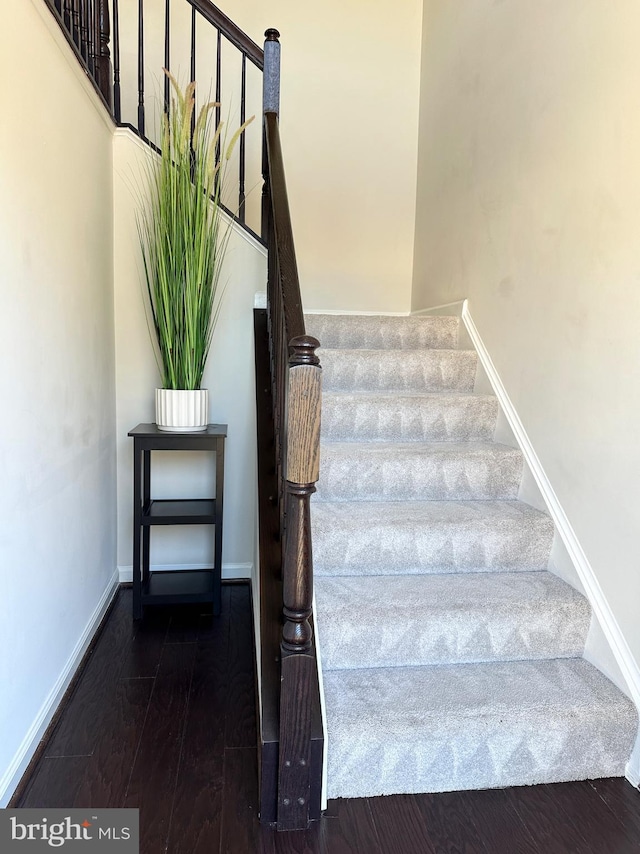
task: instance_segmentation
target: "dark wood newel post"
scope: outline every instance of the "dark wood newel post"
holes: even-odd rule
[[[311,647],[312,631],[309,621],[313,594],[312,585],[312,573],[306,569],[311,566],[311,555],[309,538],[310,526],[310,497],[316,491],[314,483],[295,485],[287,481],[286,493],[287,509],[287,535],[285,551],[285,567],[283,583],[283,612],[285,620],[282,638],[283,650],[289,652],[305,652]]]
[[[319,450],[321,394],[321,370],[315,350],[320,344],[315,338],[306,335],[293,338],[290,345],[287,415],[287,447],[286,482],[287,525],[283,567],[283,612],[285,620],[281,645],[281,692],[278,802],[278,829],[305,829],[309,821],[310,799],[311,734],[311,694],[314,683],[315,658],[311,653],[312,629],[309,621],[312,611],[313,589],[313,571],[311,545],[310,499],[319,475]]]
[[[321,370],[315,350],[320,343],[310,336],[300,336],[290,341],[288,412],[287,466],[286,481],[287,527],[283,573],[283,611],[285,619],[282,642],[283,651],[304,652],[310,648],[312,635],[309,619],[312,610],[313,576],[311,547],[310,502],[319,474],[320,387]]]

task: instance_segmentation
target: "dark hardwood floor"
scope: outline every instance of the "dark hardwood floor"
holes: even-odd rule
[[[71,696],[37,762],[23,782],[13,807],[140,807],[142,854],[232,854],[281,854],[481,854],[640,854],[640,793],[621,779],[500,790],[333,801],[323,819],[306,832],[278,833],[259,824],[257,816],[257,760],[250,592],[246,585],[226,585],[223,590],[223,615],[216,619],[199,613],[199,608],[151,609],[138,627],[131,620],[131,590],[122,589]]]

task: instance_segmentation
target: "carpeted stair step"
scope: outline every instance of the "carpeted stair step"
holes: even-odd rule
[[[424,500],[513,499],[517,497],[523,466],[521,451],[500,444],[476,442],[462,443],[321,443],[321,475],[315,500],[342,501]]]
[[[590,624],[590,608],[586,599],[564,582],[548,572],[360,577],[318,577],[315,584],[317,615],[320,627],[323,667],[327,670],[428,665],[442,665],[489,661],[573,657],[581,656]]]
[[[423,348],[454,349],[458,346],[459,318],[451,316],[432,317],[339,315],[305,315],[305,328],[307,333],[317,338],[323,347],[358,349],[408,349]]]
[[[394,442],[417,441],[457,441],[492,440],[495,430],[498,408],[497,397],[488,395],[458,394],[339,392],[325,392],[322,401],[322,438],[328,441],[379,441]]]
[[[322,376],[323,391],[391,391],[412,392],[446,391],[473,392],[477,366],[477,355],[475,351],[459,350],[366,350],[326,349],[322,347],[318,353],[323,370]]]
[[[496,398],[474,394],[477,353],[459,349],[459,318],[444,317],[389,317],[317,315],[307,317],[307,332],[319,338],[323,380],[320,476],[311,511],[315,573],[316,627],[322,663],[328,735],[328,797],[363,797],[387,794],[487,788],[623,775],[637,731],[637,712],[628,698],[582,657],[591,615],[587,600],[548,570],[554,531],[550,517],[517,500],[523,469],[521,451],[492,442],[497,416]]]
[[[523,571],[547,569],[555,528],[549,516],[520,501],[448,501],[326,502],[318,501],[312,505],[312,537],[314,552],[314,573],[317,577],[327,575],[386,575],[416,573],[433,573]]]
[[[364,797],[396,793],[429,792],[502,787],[623,775],[637,731],[637,714],[631,701],[584,659],[561,659],[544,661],[504,662],[436,667],[412,667],[324,671],[328,734],[328,798]]]

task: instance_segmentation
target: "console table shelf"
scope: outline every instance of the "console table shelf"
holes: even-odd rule
[[[156,500],[151,501],[149,506],[142,513],[142,525],[173,525],[196,524],[215,524],[215,499]]]
[[[221,573],[224,467],[224,452],[227,425],[209,425],[205,431],[190,433],[172,433],[160,431],[155,424],[140,424],[127,434],[134,439],[134,533],[133,556],[133,610],[135,619],[141,619],[146,605],[212,603],[214,616],[221,613]],[[216,498],[196,499],[151,499],[151,452],[160,450],[181,451],[210,451],[215,453]],[[150,571],[150,529],[158,525],[210,525],[214,527],[214,563],[211,568],[192,570]]]
[[[149,577],[142,585],[142,604],[183,604],[212,602],[215,579],[215,573],[212,569],[208,570],[197,570],[161,571],[150,572]]]

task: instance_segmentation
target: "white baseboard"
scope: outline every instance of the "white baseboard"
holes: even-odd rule
[[[321,797],[321,809],[326,811],[328,802],[327,796],[328,774],[328,744],[329,736],[327,726],[326,699],[325,696],[322,664],[321,641],[317,621],[314,621],[314,627],[316,654],[322,725],[324,741],[322,774]],[[312,604],[312,611],[314,615],[317,614],[315,590],[314,590]]]
[[[250,561],[249,563],[223,563],[222,568],[222,578],[227,580],[251,578],[253,570],[253,565]],[[212,565],[206,564],[166,564],[152,565],[150,570],[155,572],[185,570],[197,570],[208,569]],[[119,580],[120,583],[131,583],[133,579],[133,570],[132,565],[118,566]]]
[[[451,315],[461,317],[466,300],[460,300],[449,303],[435,306],[414,311],[411,312],[412,316],[433,315]]]
[[[640,738],[639,736],[634,752],[625,769],[625,778],[635,787],[640,789]]]
[[[75,647],[29,729],[10,765],[0,780],[0,808],[5,808],[34,754],[45,731],[52,719],[97,629],[118,589],[119,581],[117,571],[111,578]]]
[[[599,622],[628,687],[629,695],[640,710],[640,669],[611,609],[593,569],[556,495],[519,417],[510,399],[472,318],[465,299],[461,317],[496,396],[545,502],[560,537],[575,567],[593,611]],[[627,779],[637,786],[640,781],[640,736],[626,770]]]
[[[410,316],[411,312],[407,311],[380,311],[358,310],[328,309],[304,309],[304,315],[313,315],[317,314],[328,315],[370,316],[398,316],[403,317]]]

